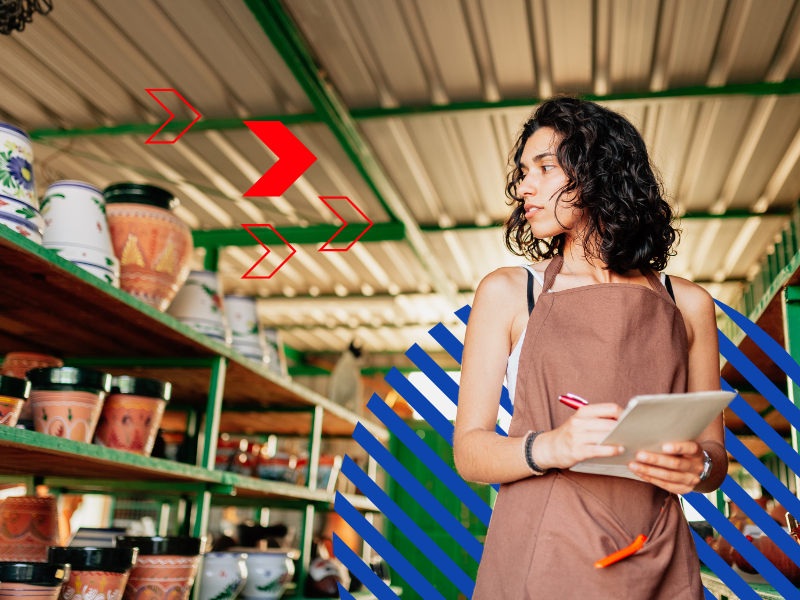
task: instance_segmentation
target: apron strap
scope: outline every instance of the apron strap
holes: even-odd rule
[[[563,263],[563,255],[557,255],[552,259],[545,272],[544,283],[542,287],[542,293],[548,292],[553,284],[556,276],[561,270]]]
[[[643,267],[641,270],[642,274],[647,278],[648,282],[654,291],[656,291],[660,296],[671,304],[675,304],[674,300],[669,293],[665,286],[661,282],[660,278],[648,267]]]

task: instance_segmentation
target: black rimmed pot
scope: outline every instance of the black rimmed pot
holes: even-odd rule
[[[187,600],[193,584],[205,545],[205,538],[198,538],[178,536],[174,537],[152,537],[118,536],[116,540],[116,547],[139,547],[139,555],[136,565],[130,573],[125,596],[130,599],[138,598],[140,593],[147,594],[147,589],[156,589],[179,588],[175,597],[179,600]]]
[[[186,536],[172,536],[168,537],[156,536],[116,536],[116,548],[139,548],[139,557],[148,556],[162,556],[166,555],[192,557],[203,555],[206,537],[199,538]]]
[[[106,598],[122,598],[130,571],[136,563],[138,552],[137,548],[77,547],[48,547],[48,560],[57,563],[63,562],[71,565],[71,574],[61,589],[61,600],[68,600],[82,594],[84,588],[95,590]]]
[[[62,588],[62,583],[66,582],[70,575],[70,565],[59,563],[0,562],[0,598],[24,598],[28,600],[55,600]]]
[[[168,210],[175,208],[179,203],[172,193],[160,187],[145,184],[127,183],[119,183],[108,186],[102,191],[107,204],[120,203],[129,203],[149,205]]]
[[[5,425],[13,427],[16,425],[25,402],[29,395],[31,383],[27,380],[4,375],[0,377],[0,425]]]

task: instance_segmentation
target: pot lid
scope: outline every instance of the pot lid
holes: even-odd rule
[[[5,375],[0,376],[0,396],[10,397],[22,399],[27,399],[31,388],[31,383],[27,380]]]
[[[22,583],[36,586],[49,587],[59,586],[68,578],[70,570],[69,565],[58,563],[7,562],[0,562],[0,580],[4,583]]]
[[[48,390],[78,388],[106,392],[110,391],[112,375],[90,369],[71,367],[50,367],[29,370],[25,375],[31,383],[33,390]]]
[[[117,203],[132,203],[145,204],[168,210],[172,209],[179,204],[179,200],[175,198],[173,194],[167,190],[152,185],[131,183],[119,183],[108,186],[104,189],[103,194],[108,204]]]
[[[128,376],[116,376],[112,380],[111,394],[127,394],[152,398],[156,398],[169,401],[171,396],[171,383],[153,379]]]
[[[139,548],[139,556],[164,555],[189,556],[197,556],[204,553],[206,537],[199,538],[184,536],[165,537],[157,536],[150,537],[146,536],[116,536],[116,547]]]
[[[136,563],[138,552],[138,548],[96,547],[49,547],[47,551],[48,561],[55,563],[70,564],[72,571],[101,571],[117,573],[123,573],[131,569]]]

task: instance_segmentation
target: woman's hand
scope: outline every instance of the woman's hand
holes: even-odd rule
[[[629,463],[629,468],[638,476],[644,480],[675,494],[685,494],[691,492],[700,483],[700,479],[704,466],[704,457],[703,450],[697,442],[666,443],[662,448],[663,454],[642,451],[636,454],[637,462]]]
[[[569,468],[580,462],[589,458],[615,456],[624,452],[624,447],[597,445],[614,426],[623,409],[618,405],[611,402],[580,407],[563,425],[554,430],[540,434],[534,441],[532,448],[532,455],[535,463],[543,469],[556,468]]]

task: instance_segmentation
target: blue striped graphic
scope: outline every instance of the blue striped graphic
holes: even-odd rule
[[[378,600],[399,600],[398,596],[370,569],[334,532],[333,537],[333,548],[334,554],[362,583]],[[353,597],[340,586],[340,598],[351,598]]]
[[[694,530],[691,530],[700,560],[707,566],[724,582],[726,586],[736,594],[740,600],[761,600],[760,596],[710,547]],[[710,593],[705,587],[704,588],[707,597]]]
[[[428,332],[442,347],[453,358],[460,364],[462,363],[463,349],[463,344],[457,339],[455,335],[451,332],[440,322]]]

